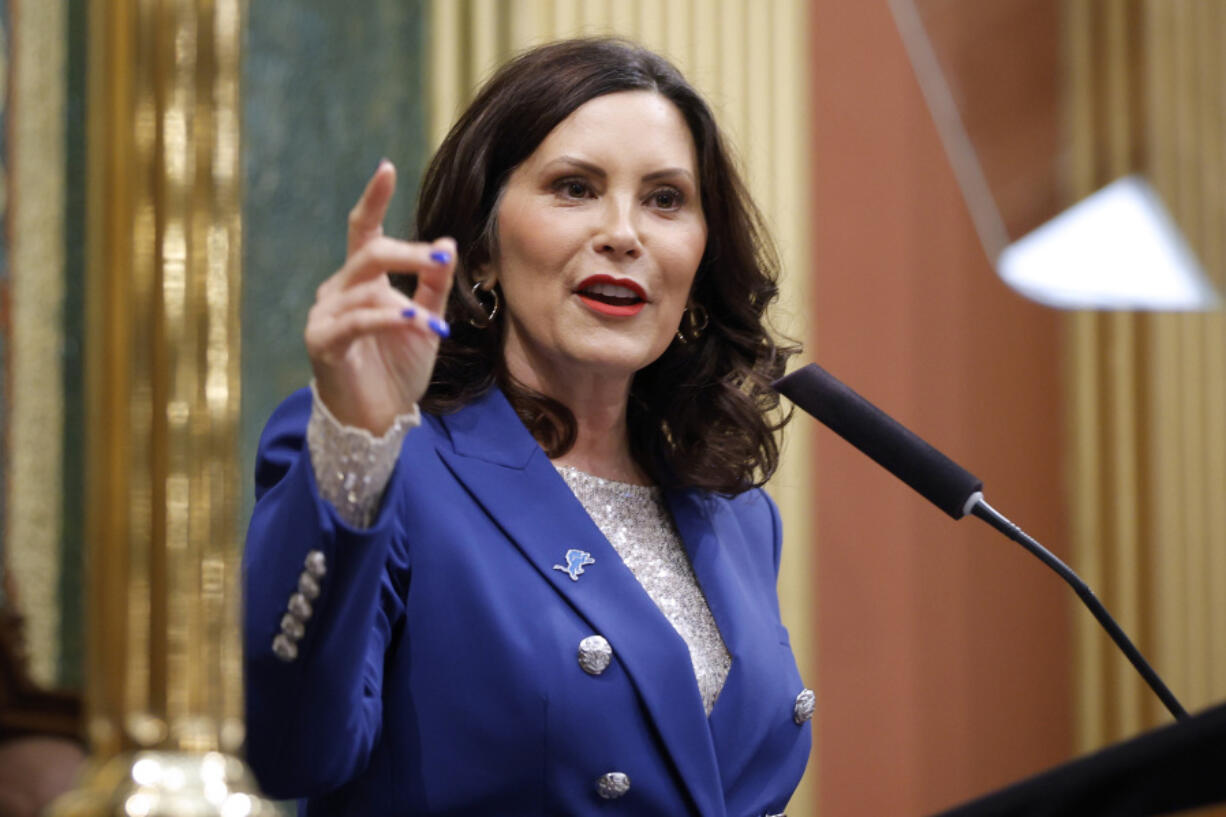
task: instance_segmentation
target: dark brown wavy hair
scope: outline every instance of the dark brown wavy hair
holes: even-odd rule
[[[601,38],[560,41],[530,50],[504,65],[484,86],[447,136],[424,175],[416,215],[416,237],[421,241],[452,235],[460,248],[455,284],[446,310],[453,334],[443,342],[422,408],[433,413],[450,413],[497,385],[551,458],[561,456],[573,445],[577,432],[574,416],[566,406],[515,381],[508,373],[503,354],[504,323],[497,318],[485,327],[488,308],[473,295],[474,274],[497,256],[497,205],[511,174],[560,122],[589,100],[606,94],[635,90],[655,91],[671,101],[681,112],[695,141],[700,191],[709,236],[690,295],[690,304],[700,304],[709,316],[705,330],[685,343],[675,339],[661,356],[633,377],[627,412],[630,448],[639,465],[661,485],[698,487],[725,494],[735,494],[770,477],[779,461],[776,433],[787,419],[769,382],[780,375],[796,346],[777,343],[764,323],[764,311],[777,296],[778,261],[757,208],[752,203],[708,106],[671,63],[628,41]]]

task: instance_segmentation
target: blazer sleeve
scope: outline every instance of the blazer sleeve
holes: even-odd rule
[[[382,717],[381,692],[384,656],[402,619],[410,568],[394,506],[397,466],[388,485],[384,506],[370,529],[350,528],[318,494],[305,436],[311,405],[310,390],[301,390],[284,402],[271,418],[260,440],[256,473],[256,503],[248,532],[243,563],[243,626],[248,760],[265,791],[276,797],[307,797],[333,790],[363,770],[378,739]],[[317,582],[319,589],[290,661],[278,656],[271,646],[282,628],[291,596],[297,593],[308,555],[322,554],[325,572]]]
[[[747,504],[748,519],[744,517],[748,538],[752,541],[761,542],[763,549],[769,543],[771,574],[761,576],[762,587],[772,589],[769,595],[776,615],[780,615],[778,595],[774,590],[777,586],[783,553],[783,534],[781,517],[776,504],[769,494],[762,488],[755,488],[737,497]],[[767,570],[766,552],[763,550],[756,561],[763,573]]]
[[[768,511],[773,553],[773,565],[776,582],[779,575],[783,547],[782,524],[780,515],[776,504],[767,492],[760,488],[757,490]]]

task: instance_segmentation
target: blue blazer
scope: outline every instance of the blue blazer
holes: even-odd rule
[[[781,812],[802,775],[810,750],[810,727],[793,716],[803,686],[780,618],[776,590],[781,543],[778,513],[765,493],[755,489],[729,499],[693,489],[667,492],[667,504],[733,661],[710,718],[703,709],[687,647],[604,538],[500,392],[494,390],[453,415],[428,416],[408,434],[377,519],[369,530],[352,529],[318,495],[304,437],[312,399],[306,390],[294,394],[274,413],[260,441],[256,500],[244,561],[244,624],[248,759],[265,791],[276,797],[304,797],[307,815],[683,815],[746,817]],[[327,568],[292,661],[276,657],[271,646],[310,551],[321,551]],[[594,634],[604,635],[614,651],[611,665],[597,676],[584,671],[577,660],[579,641]],[[596,782],[609,773],[625,774],[630,788],[613,800],[599,796]],[[556,568],[574,548],[594,559],[575,580]]]

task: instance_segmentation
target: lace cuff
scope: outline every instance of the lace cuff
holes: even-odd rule
[[[419,408],[415,405],[411,411],[397,417],[390,428],[379,438],[367,430],[343,425],[333,415],[319,396],[314,380],[311,381],[312,407],[307,429],[307,443],[321,497],[331,503],[344,521],[356,528],[368,528],[373,522],[386,486],[399,455],[405,432],[421,423]]]

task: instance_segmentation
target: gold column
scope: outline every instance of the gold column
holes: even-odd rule
[[[86,714],[92,764],[85,786],[57,802],[53,814],[82,815],[258,814],[271,808],[257,797],[243,765],[231,755],[242,739],[237,623],[237,435],[239,388],[240,183],[238,82],[242,0],[93,0],[89,6],[87,265],[87,500],[88,560]]]
[[[807,142],[809,112],[806,5],[802,0],[459,0],[434,0],[430,7],[431,43],[444,45],[430,53],[430,144],[437,147],[479,83],[508,57],[532,45],[563,37],[612,34],[631,38],[671,59],[706,97],[739,156],[746,180],[777,241],[783,271],[780,300],[773,315],[776,325],[789,336],[806,341],[813,335],[807,322],[811,300],[809,250],[810,211]],[[811,451],[813,423],[798,422],[789,426],[781,465],[769,488],[780,507],[786,539],[780,592],[784,621],[804,677],[816,678],[816,610],[813,600],[815,561],[813,542]],[[810,769],[788,808],[791,814],[814,814],[816,809],[816,740]]]
[[[1226,322],[1220,311],[1206,314],[1081,314],[1071,318],[1070,375],[1074,536],[1077,565],[1183,703],[1193,710],[1226,696],[1226,646],[1215,630],[1226,617],[1226,515],[1220,495],[1226,476]],[[1072,193],[1079,198],[1125,172],[1144,172],[1162,194],[1219,291],[1226,291],[1226,73],[1220,47],[1226,28],[1226,0],[1069,0],[1067,7]],[[1087,619],[1078,629],[1078,743],[1083,751],[1120,739],[1167,719],[1166,712]]]

